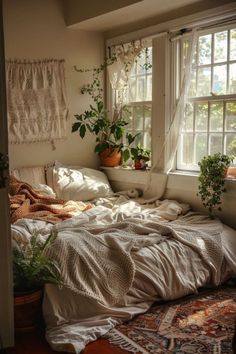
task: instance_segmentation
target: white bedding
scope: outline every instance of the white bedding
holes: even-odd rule
[[[91,298],[86,297],[67,288],[60,289],[51,285],[46,285],[44,303],[44,315],[47,327],[47,340],[54,350],[80,353],[86,344],[105,334],[118,323],[130,319],[136,314],[144,312],[149,308],[154,301],[161,299],[172,299],[196,292],[199,287],[206,285],[217,285],[213,268],[209,266],[196,249],[174,238],[166,237],[160,242],[140,249],[131,255],[135,265],[135,276],[131,287],[125,296],[115,305],[105,305]],[[170,224],[170,220],[177,225],[186,225],[190,222],[196,225],[201,229],[203,219],[197,215],[179,216],[182,212],[186,212],[187,206],[171,201],[158,202],[151,208],[129,200],[123,197],[118,198],[100,199],[96,201],[97,207],[54,226],[42,221],[34,221],[23,219],[16,222],[12,227],[13,238],[18,242],[27,241],[33,231],[40,230],[42,234],[48,234],[53,226],[62,235],[66,231],[86,225],[104,225],[125,220],[131,217],[136,220],[137,224],[150,219]],[[230,276],[236,274],[236,231],[224,225],[221,240],[222,260],[218,282],[222,282]],[[215,227],[213,222],[209,221],[210,228]]]

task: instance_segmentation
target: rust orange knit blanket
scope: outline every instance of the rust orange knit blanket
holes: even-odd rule
[[[13,176],[10,176],[9,194],[10,202],[10,212],[11,222],[13,223],[17,220],[23,218],[37,219],[47,221],[52,223],[56,223],[69,218],[72,217],[71,212],[79,211],[80,212],[84,211],[92,207],[92,205],[79,202],[71,207],[66,203],[63,200],[48,196],[38,193],[27,183],[20,181]]]

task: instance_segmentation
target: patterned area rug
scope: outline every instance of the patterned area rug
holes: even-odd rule
[[[201,292],[197,295],[189,296],[179,300],[159,304],[152,307],[147,313],[140,315],[125,324],[119,325],[108,334],[108,340],[112,343],[128,351],[139,354],[155,354],[159,353],[164,354],[170,353],[183,354],[196,353],[219,354],[232,354],[232,339],[234,331],[236,316],[236,287],[222,287],[215,290]]]

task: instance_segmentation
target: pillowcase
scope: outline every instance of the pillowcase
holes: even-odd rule
[[[57,193],[57,197],[65,200],[86,201],[91,200],[95,198],[102,197],[109,197],[113,195],[113,192],[110,185],[106,175],[101,171],[89,168],[79,167],[77,168],[73,167],[59,166],[55,166],[53,169],[52,183],[53,183],[52,189]]]
[[[45,171],[44,166],[32,166],[30,167],[22,167],[15,169],[14,168],[11,172],[11,174],[19,180],[27,183],[31,185],[46,184],[45,173]]]
[[[54,197],[54,198],[56,197],[56,193],[53,191],[51,187],[45,184],[33,184],[32,186],[34,190],[38,193],[42,194],[46,196]]]

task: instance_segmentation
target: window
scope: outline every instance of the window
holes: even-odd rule
[[[141,51],[139,55],[134,62],[131,70],[127,87],[125,94],[124,102],[127,109],[124,110],[123,115],[126,119],[128,123],[128,131],[133,134],[139,134],[135,142],[145,148],[151,149],[151,126],[152,104],[152,47],[147,47]]]
[[[234,24],[234,27],[226,27],[199,33],[193,62],[190,87],[188,95],[188,100],[185,110],[185,116],[183,128],[181,133],[180,146],[178,150],[177,163],[177,168],[187,170],[198,170],[198,162],[204,155],[213,154],[217,152],[236,155],[236,29]],[[185,63],[186,53],[188,46],[188,39],[179,39],[180,55],[180,64],[183,68]]]

